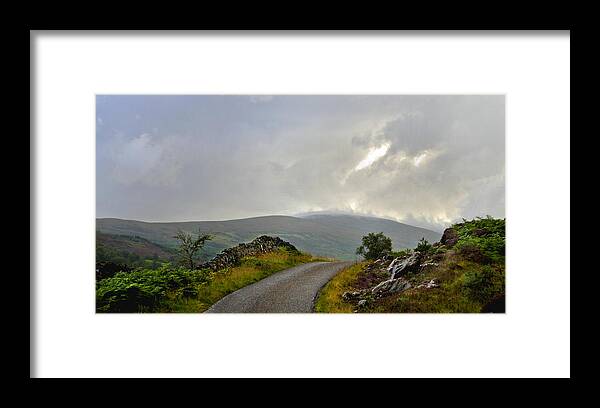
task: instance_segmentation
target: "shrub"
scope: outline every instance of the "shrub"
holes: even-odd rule
[[[468,297],[476,301],[484,304],[488,302],[496,296],[504,292],[504,275],[502,271],[497,271],[491,266],[485,265],[480,268],[467,271],[462,278],[462,285],[465,290]]]
[[[195,237],[192,235],[180,230],[173,237],[180,241],[178,249],[181,262],[192,270],[195,268],[195,258],[197,253],[202,249],[206,242],[213,239],[212,235],[203,234],[199,231],[198,235]]]
[[[125,264],[121,264],[109,261],[101,261],[96,263],[96,280],[98,281],[113,276],[119,272],[128,272],[132,269]]]
[[[423,237],[419,242],[415,249],[415,251],[419,252],[423,254],[430,252],[432,249],[432,245]]]
[[[104,285],[97,291],[97,309],[101,312],[107,312],[130,313],[142,311],[152,311],[164,293],[161,288],[135,283],[131,283],[118,279],[110,278],[103,281]]]
[[[197,296],[199,292],[198,291],[195,287],[187,286],[189,287],[185,287],[180,290],[179,295],[183,297],[184,298],[188,298],[195,297]]]
[[[155,270],[139,268],[128,273],[120,272],[111,277],[98,282],[96,292],[97,312],[123,312],[127,313],[147,311],[152,311],[156,309],[169,291],[180,288],[189,288],[207,281],[209,276],[209,270],[190,270],[183,268],[174,268],[167,264]],[[191,290],[180,290],[177,295],[184,296],[191,295]]]
[[[362,245],[356,249],[356,254],[364,256],[365,259],[369,260],[373,260],[391,252],[392,250],[392,242],[390,238],[385,236],[382,232],[378,233],[370,233],[362,238]]]
[[[464,243],[458,247],[458,253],[465,259],[474,262],[482,264],[487,264],[491,263],[491,259],[484,251],[480,246],[474,244],[468,243]]]
[[[505,219],[495,219],[489,216],[485,218],[476,218],[470,221],[464,220],[464,223],[456,224],[451,227],[456,230],[459,238],[455,248],[473,261],[486,263],[493,262],[503,262],[505,255]],[[475,259],[480,257],[480,260]]]

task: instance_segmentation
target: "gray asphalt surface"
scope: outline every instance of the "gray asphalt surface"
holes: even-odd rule
[[[240,289],[228,295],[210,307],[205,313],[312,313],[313,302],[320,288],[324,285],[343,268],[353,263],[351,262],[312,262],[287,269],[276,273],[255,283]]]

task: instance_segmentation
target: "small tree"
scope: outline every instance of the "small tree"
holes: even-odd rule
[[[194,269],[194,257],[197,252],[204,246],[205,242],[212,239],[212,236],[208,235],[204,235],[199,232],[198,236],[195,239],[192,235],[180,230],[174,237],[180,241],[178,251],[181,259],[190,269]]]
[[[378,258],[383,255],[392,251],[392,242],[390,238],[385,236],[382,232],[378,233],[370,233],[362,238],[362,245],[356,249],[356,254],[364,256],[365,259],[369,260],[373,260]]]
[[[423,236],[415,249],[415,251],[422,253],[426,253],[430,251],[432,248],[432,246]]]

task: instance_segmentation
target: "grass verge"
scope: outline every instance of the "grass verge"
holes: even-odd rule
[[[358,275],[363,269],[367,262],[362,262],[350,266],[342,270],[323,287],[319,293],[315,305],[315,311],[323,313],[352,313],[354,308],[352,304],[343,301],[342,294],[346,291],[350,291],[357,279]]]

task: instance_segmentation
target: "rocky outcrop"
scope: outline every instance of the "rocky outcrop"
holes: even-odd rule
[[[356,302],[359,307],[366,304],[367,299],[376,299],[398,292],[408,289],[412,286],[410,282],[403,277],[395,279],[390,279],[383,281],[371,288],[369,288],[351,292],[345,292],[341,295],[343,299],[348,302]]]
[[[390,277],[392,280],[396,279],[409,272],[414,272],[419,268],[421,259],[422,256],[420,252],[415,251],[408,257],[404,259],[397,258],[393,260],[387,269],[390,273]]]
[[[345,291],[342,295],[343,300],[348,301],[356,300],[361,298],[366,292],[365,290],[360,290],[362,291],[355,291],[351,292]]]
[[[449,248],[453,247],[458,241],[459,238],[457,232],[452,228],[447,228],[444,232],[441,239],[440,238],[440,243]]]
[[[254,256],[274,251],[279,248],[283,248],[290,251],[298,252],[297,248],[293,245],[285,241],[278,237],[274,237],[263,235],[248,243],[243,243],[231,248],[226,249],[207,262],[198,266],[198,269],[210,269],[214,271],[239,265],[243,257]]]
[[[368,279],[369,287],[358,290],[344,292],[342,295],[343,300],[357,305],[356,312],[364,308],[368,302],[377,299],[415,287],[415,279],[420,275],[413,275],[423,272],[429,268],[439,266],[432,259],[421,252],[413,251],[407,256],[394,258],[388,255],[385,255],[369,264],[365,268],[365,273],[379,279],[373,281]],[[440,284],[435,279],[431,279],[418,284],[416,288],[430,289],[439,288]],[[389,274],[389,278],[385,277]]]
[[[396,279],[390,279],[382,282],[377,285],[371,289],[371,292],[375,298],[380,297],[393,293],[401,291],[408,289],[412,286],[411,283],[403,278],[398,278]]]

